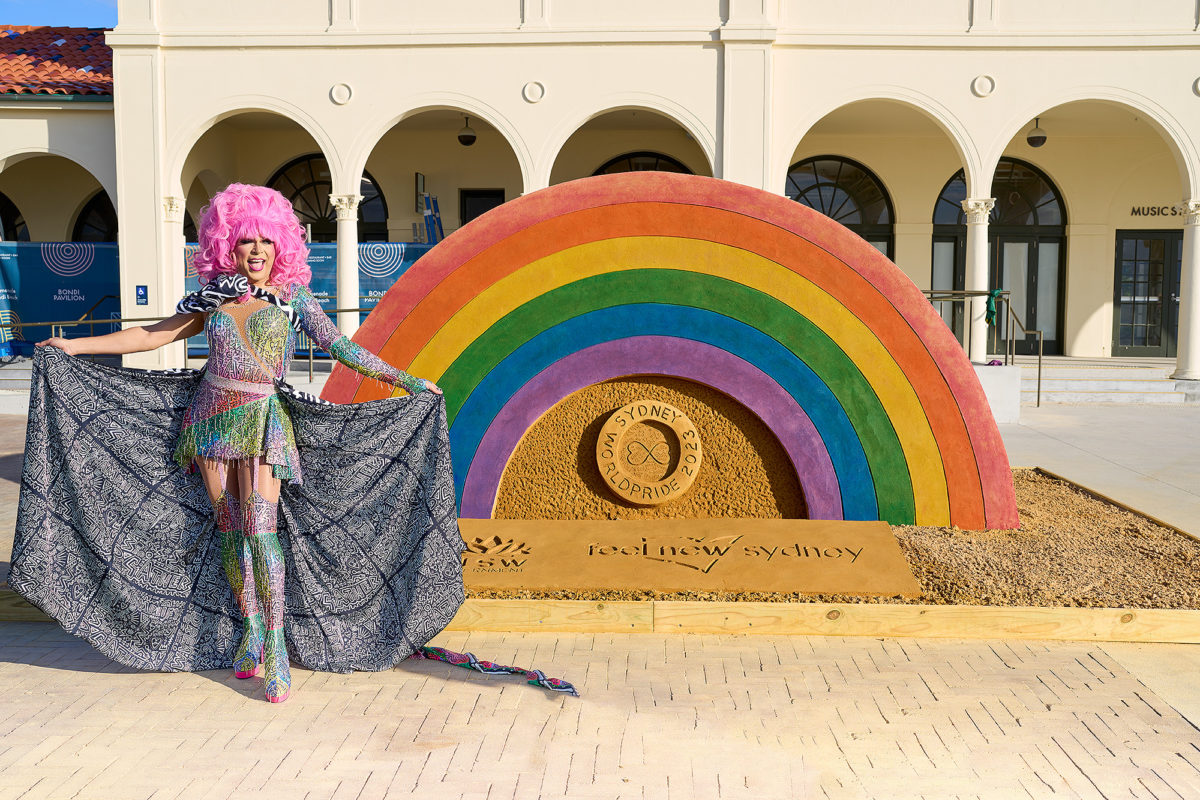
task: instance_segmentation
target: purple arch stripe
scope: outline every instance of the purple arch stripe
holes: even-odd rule
[[[525,432],[556,403],[575,391],[605,380],[637,374],[656,374],[693,380],[727,394],[755,413],[778,438],[792,463],[805,496],[810,519],[842,520],[843,514],[839,484],[827,448],[807,414],[792,397],[767,374],[733,354],[702,342],[667,336],[639,336],[605,342],[577,351],[555,362],[521,387],[491,422],[480,443],[465,480],[460,514],[466,518],[490,518],[504,468]]]

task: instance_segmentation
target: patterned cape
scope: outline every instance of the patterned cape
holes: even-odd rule
[[[240,616],[224,573],[210,506],[200,478],[175,465],[170,454],[201,372],[156,372],[102,366],[45,346],[35,354],[23,476],[9,583],[30,601],[113,660],[145,670],[186,671],[229,667],[241,630]],[[280,394],[294,425],[306,482],[282,487],[278,532],[286,557],[286,640],[292,661],[310,669],[339,672],[387,669],[416,652],[449,623],[464,598],[460,557],[463,547],[457,524],[444,400],[433,392],[350,405],[329,405],[283,390]]]

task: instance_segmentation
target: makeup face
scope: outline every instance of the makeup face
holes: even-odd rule
[[[243,238],[238,240],[233,252],[235,265],[239,274],[244,275],[252,285],[263,287],[267,286],[275,261],[275,245],[271,239],[258,236],[254,238]]]

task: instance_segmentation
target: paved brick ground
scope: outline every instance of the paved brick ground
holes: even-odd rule
[[[114,664],[53,624],[0,622],[0,800],[12,798],[315,798],[377,798],[409,795],[474,798],[882,798],[1108,798],[1200,798],[1200,646],[712,636],[443,634],[435,643],[503,662],[543,667],[580,685],[581,699],[552,695],[513,678],[489,678],[431,662],[412,662],[390,672],[337,675],[296,670],[296,694],[280,707],[262,701],[260,680],[238,681],[225,671],[188,674],[142,673]],[[16,506],[24,419],[0,415],[0,573],[6,570]]]
[[[297,670],[295,696],[280,707],[262,701],[260,680],[238,681],[225,671],[188,674],[141,673],[116,665],[50,623],[0,623],[0,798],[48,798],[377,798],[409,795],[475,798],[939,798],[1200,798],[1200,730],[1123,667],[1102,645],[728,636],[442,634],[437,643],[508,663],[541,666],[577,682],[584,695],[578,699],[548,693],[511,678],[486,677],[432,662],[411,662],[387,673],[327,674]]]

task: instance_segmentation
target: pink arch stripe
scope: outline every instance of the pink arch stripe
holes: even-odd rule
[[[485,432],[465,480],[460,515],[466,518],[491,518],[503,470],[525,432],[554,405],[572,393],[595,383],[636,374],[651,374],[683,378],[707,385],[732,397],[757,415],[778,438],[792,463],[804,493],[809,518],[839,520],[843,518],[840,491],[834,467],[824,443],[805,411],[770,376],[734,355],[707,344],[675,337],[643,336],[610,341],[575,352],[542,371],[514,394]]]

